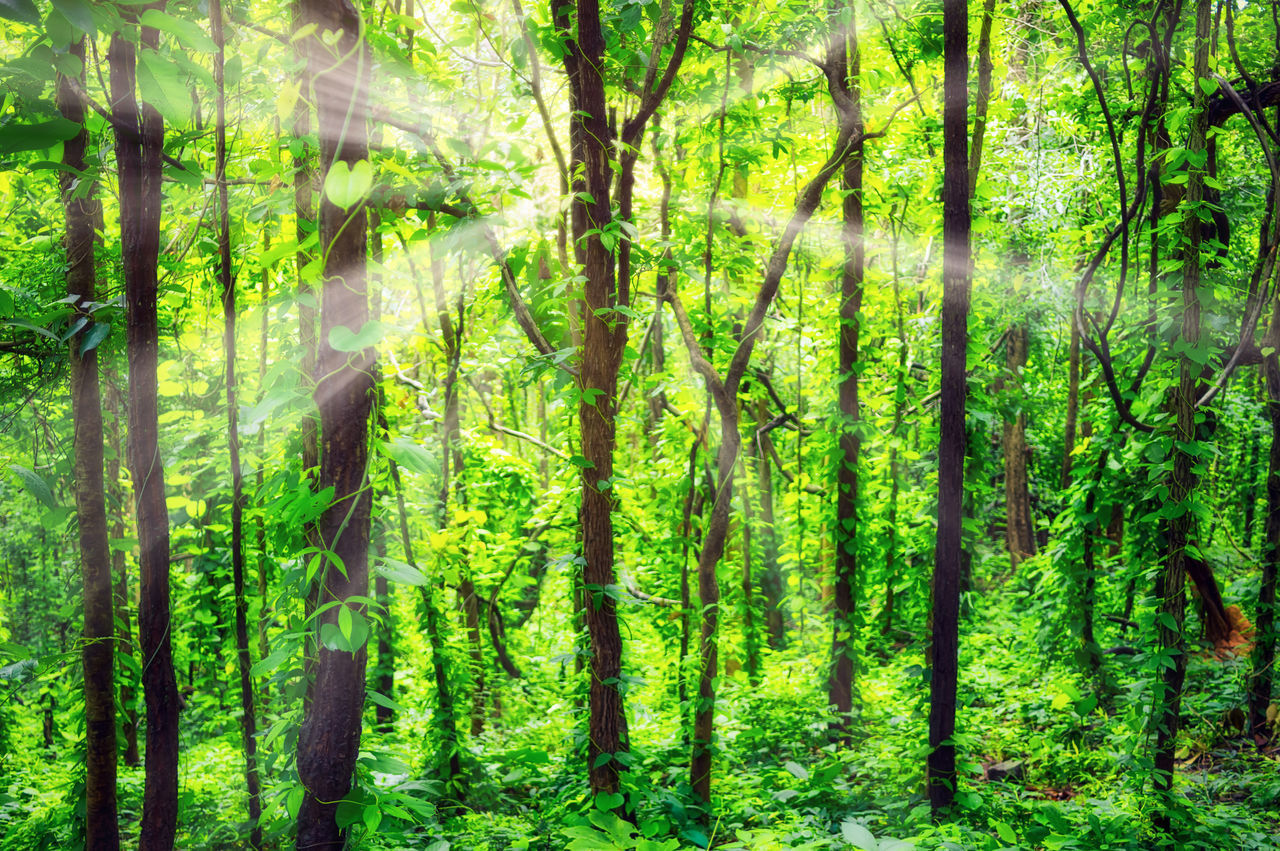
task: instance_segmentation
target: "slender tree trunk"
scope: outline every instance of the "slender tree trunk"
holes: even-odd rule
[[[337,557],[322,568],[320,604],[338,603],[319,614],[317,627],[339,628],[340,613],[365,619],[365,603],[347,600],[367,596],[371,500],[367,472],[369,423],[373,399],[374,351],[342,352],[331,347],[331,332],[340,326],[358,332],[368,319],[367,286],[367,224],[362,200],[345,210],[324,197],[319,210],[320,245],[324,259],[316,398],[320,413],[320,458],[318,487],[334,489],[333,502],[318,521],[321,544]],[[365,689],[366,643],[350,651],[322,646],[317,655],[314,700],[307,709],[298,742],[298,775],[306,790],[297,820],[298,849],[342,848],[346,834],[336,823],[337,803],[348,793],[359,748]],[[321,169],[327,173],[340,162],[349,167],[367,158],[368,73],[372,59],[361,37],[362,25],[354,8],[341,0],[302,0],[305,19],[319,22],[318,32],[304,39],[317,103]],[[322,41],[318,33],[337,32],[337,37]]]
[[[84,350],[88,335],[82,331],[70,339],[71,393],[74,425],[75,486],[83,592],[84,640],[82,655],[85,708],[85,847],[91,851],[119,848],[116,787],[117,766],[114,679],[112,574],[104,487],[103,422],[99,384],[97,346]],[[60,180],[66,223],[67,289],[81,315],[87,318],[90,306],[96,300],[95,227],[101,216],[94,183],[78,195],[71,173],[61,173]],[[59,75],[57,100],[62,117],[83,126],[86,108],[69,79]],[[88,135],[82,126],[78,134],[63,144],[63,162],[69,169],[83,173]],[[72,44],[69,53],[84,63],[86,42],[82,39]]]
[[[857,611],[860,592],[857,555],[859,482],[858,467],[861,442],[858,385],[860,316],[864,273],[863,145],[860,140],[844,164],[841,188],[844,194],[842,236],[844,252],[838,320],[839,404],[841,419],[836,495],[834,605],[831,667],[828,680],[828,704],[835,709],[837,738],[848,747],[852,742],[851,718],[861,613]],[[851,3],[847,38],[849,103],[841,108],[851,113],[843,119],[850,122],[858,137],[864,132],[860,103],[860,56],[857,35],[856,13]]]
[[[1006,364],[1012,391],[1018,397],[1017,412],[1010,418],[1006,418],[1003,428],[1004,477],[1006,505],[1006,546],[1010,555],[1011,567],[1015,568],[1024,559],[1036,554],[1037,548],[1031,514],[1027,467],[1026,418],[1022,403],[1025,397],[1021,379],[1021,371],[1026,366],[1028,351],[1028,331],[1026,323],[1016,323],[1010,327],[1006,340]]]
[[[112,571],[115,578],[115,616],[118,626],[116,659],[120,670],[119,683],[119,699],[122,710],[122,729],[124,741],[123,760],[128,767],[137,767],[140,763],[137,736],[137,720],[135,682],[139,668],[134,656],[134,643],[131,624],[132,597],[128,578],[126,554],[121,543],[112,549]],[[122,543],[127,533],[125,496],[120,484],[120,465],[124,453],[120,430],[120,392],[112,373],[108,370],[106,382],[106,408],[110,424],[107,429],[110,445],[107,486],[109,501],[115,508],[110,537]]]
[[[252,680],[250,670],[252,665],[248,637],[243,521],[245,500],[239,442],[236,362],[236,306],[235,283],[232,271],[229,195],[226,179],[227,147],[224,75],[225,53],[221,0],[210,0],[211,33],[218,52],[213,68],[216,90],[215,168],[218,207],[218,254],[217,275],[221,291],[224,325],[223,341],[224,349],[227,416],[227,434],[232,488],[231,551],[236,646],[241,702],[241,720],[249,819],[251,824],[250,847],[256,849],[262,846],[260,786],[256,753],[256,718]]]
[[[1172,657],[1163,671],[1162,689],[1158,690],[1154,720],[1157,727],[1154,760],[1154,786],[1158,796],[1170,797],[1174,784],[1175,760],[1186,659],[1183,630],[1185,609],[1185,578],[1188,567],[1193,515],[1190,504],[1198,480],[1194,468],[1198,460],[1186,447],[1197,440],[1194,405],[1201,368],[1194,357],[1201,345],[1199,292],[1202,233],[1199,208],[1204,201],[1204,178],[1201,172],[1189,168],[1185,199],[1187,207],[1183,232],[1182,318],[1181,337],[1186,349],[1180,357],[1178,384],[1167,406],[1174,420],[1172,442],[1173,464],[1169,479],[1169,503],[1183,509],[1167,521],[1168,548],[1163,572],[1160,629],[1161,653]],[[1208,77],[1212,7],[1210,0],[1197,0],[1194,72],[1198,79]],[[1205,152],[1207,127],[1206,94],[1198,85],[1193,90],[1193,102],[1187,146],[1190,157]],[[1170,827],[1169,808],[1161,805],[1154,820],[1157,828],[1168,832]]]
[[[157,272],[162,192],[163,119],[151,105],[139,105],[135,97],[137,48],[125,34],[114,35],[108,53],[116,145],[129,371],[129,459],[135,491],[135,509],[140,555],[139,627],[146,712],[146,768],[139,846],[142,851],[170,851],[176,834],[178,798],[178,723],[179,703],[170,639],[169,536],[162,461],[158,444],[157,375],[158,359]],[[155,51],[160,40],[156,28],[141,27],[141,47]]]
[[[944,185],[944,249],[938,501],[938,515],[933,594],[929,734],[927,777],[931,806],[936,817],[949,809],[954,799],[956,780],[954,735],[958,666],[958,628],[964,483],[967,323],[971,279],[969,189],[966,135],[967,124],[968,22],[964,0],[944,0]]]
[[[572,94],[571,145],[575,167],[575,201],[572,208],[573,244],[580,247],[585,278],[580,381],[582,397],[578,410],[582,456],[580,524],[582,533],[584,618],[590,643],[588,774],[592,793],[617,793],[629,746],[624,700],[620,691],[622,644],[615,599],[605,590],[615,584],[612,512],[617,502],[612,485],[616,433],[617,375],[627,335],[626,317],[604,315],[627,300],[618,296],[614,254],[600,241],[599,232],[614,220],[611,208],[611,139],[603,73],[605,43],[598,0],[552,0],[556,26],[567,35],[576,21],[576,38],[568,43],[564,59]]]

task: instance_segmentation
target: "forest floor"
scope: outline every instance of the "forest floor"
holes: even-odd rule
[[[1154,835],[1146,716],[1153,676],[1144,653],[1105,657],[1115,697],[1101,706],[1066,648],[1042,643],[1068,631],[1045,620],[1055,607],[1032,575],[990,597],[969,595],[963,620],[958,748],[962,780],[955,819],[933,825],[922,789],[928,700],[921,643],[902,643],[865,655],[858,675],[861,707],[852,748],[829,744],[825,717],[813,710],[824,703],[817,627],[812,642],[766,655],[763,682],[753,686],[741,670],[725,678],[717,706],[720,749],[713,782],[715,818],[705,825],[690,806],[686,761],[676,718],[657,710],[674,705],[675,697],[638,682],[630,699],[634,761],[630,772],[634,825],[590,806],[583,792],[584,765],[576,750],[573,698],[512,711],[468,743],[463,769],[471,779],[462,803],[410,810],[391,796],[352,810],[354,848],[444,851],[530,849],[673,851],[678,848],[771,849],[1132,849],[1280,849],[1280,769],[1275,749],[1261,751],[1243,737],[1238,723],[1248,659],[1199,651],[1189,661],[1177,788],[1184,802],[1172,813],[1175,840]],[[43,750],[40,714],[10,701],[8,743],[0,785],[0,849],[71,848],[84,779],[63,767],[82,732],[69,725],[55,736],[55,748]],[[238,848],[245,818],[238,729],[230,690],[225,697],[193,700],[184,716],[180,849]],[[365,733],[363,764],[374,788],[424,798],[432,791],[409,766],[423,766],[428,714],[406,701],[393,733]],[[264,742],[269,847],[290,847],[289,788],[276,769],[291,746],[287,723],[280,738]],[[132,841],[141,800],[143,770],[121,768],[119,790],[125,841]],[[504,697],[506,707],[547,697],[516,685]],[[992,763],[1019,763],[1004,781],[988,777]],[[1119,627],[1109,625],[1103,641],[1123,642]],[[409,671],[401,688],[423,692]]]

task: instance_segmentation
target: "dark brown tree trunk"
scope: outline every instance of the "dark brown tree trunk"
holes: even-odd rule
[[[1189,168],[1185,199],[1188,211],[1183,228],[1182,312],[1181,343],[1186,347],[1179,359],[1179,380],[1167,406],[1174,421],[1171,439],[1173,462],[1169,480],[1169,504],[1182,508],[1167,520],[1167,553],[1161,582],[1160,637],[1161,653],[1171,657],[1163,675],[1155,706],[1156,737],[1154,759],[1154,789],[1162,799],[1172,795],[1182,692],[1186,669],[1185,643],[1183,634],[1185,607],[1185,578],[1189,568],[1193,514],[1190,504],[1198,478],[1193,469],[1199,460],[1186,448],[1197,441],[1195,401],[1201,367],[1194,358],[1201,344],[1199,286],[1203,236],[1199,212],[1204,199],[1204,175]],[[1197,0],[1194,72],[1197,79],[1208,77],[1212,7],[1210,0]],[[1204,155],[1207,131],[1206,94],[1198,85],[1193,90],[1193,101],[1187,145],[1189,156]],[[1170,830],[1169,805],[1159,806],[1153,821],[1159,830]]]
[[[1268,342],[1273,351],[1264,361],[1263,367],[1267,394],[1267,413],[1271,428],[1271,442],[1266,483],[1267,505],[1264,533],[1262,571],[1255,621],[1256,638],[1252,660],[1252,673],[1249,686],[1249,731],[1260,748],[1266,745],[1270,737],[1267,709],[1271,702],[1274,677],[1277,573],[1280,566],[1280,361],[1273,350],[1280,339],[1280,297],[1274,303]]]
[[[229,462],[232,486],[231,551],[236,649],[241,701],[241,726],[250,827],[249,847],[257,849],[262,847],[260,786],[256,754],[256,721],[248,635],[244,548],[244,495],[239,443],[236,362],[236,296],[232,265],[229,198],[226,176],[227,157],[225,91],[224,83],[225,51],[221,0],[209,0],[212,39],[217,47],[217,55],[213,68],[216,91],[215,164],[218,218],[218,252],[217,275],[221,291],[224,325],[223,342],[224,348]]]
[[[1011,418],[1006,417],[1003,427],[1004,478],[1006,505],[1006,545],[1013,569],[1023,560],[1037,553],[1037,548],[1031,514],[1027,467],[1026,418],[1022,403],[1024,398],[1021,373],[1027,362],[1028,350],[1028,329],[1026,323],[1015,323],[1010,328],[1006,338],[1006,367],[1008,374],[1008,386],[1017,398],[1015,405],[1017,411]]]
[[[828,682],[828,704],[835,710],[837,738],[847,746],[852,743],[851,717],[861,614],[857,609],[860,592],[857,555],[859,482],[858,469],[861,442],[858,388],[860,313],[863,294],[864,263],[863,144],[859,141],[844,164],[841,189],[844,194],[842,238],[844,251],[838,319],[839,405],[841,424],[837,476],[832,656]],[[850,123],[857,137],[864,133],[860,102],[860,58],[855,11],[850,4],[847,43],[847,104],[841,104],[842,120]]]
[[[82,654],[85,707],[85,847],[91,851],[119,848],[116,784],[117,765],[114,680],[112,571],[104,487],[104,435],[96,345],[85,350],[86,332],[70,337],[71,393],[74,427],[75,487],[83,593],[84,639]],[[66,223],[67,292],[74,297],[78,314],[88,320],[90,306],[96,299],[95,226],[101,215],[95,184],[78,193],[71,173],[61,173],[60,180]],[[77,124],[84,124],[85,107],[71,80],[59,74],[57,100],[62,117]],[[88,135],[82,126],[78,134],[63,145],[63,163],[76,174],[84,171]],[[84,39],[71,44],[70,54],[84,63]]]
[[[129,585],[126,556],[123,543],[127,533],[125,498],[120,483],[120,465],[124,453],[120,430],[120,392],[112,373],[108,370],[106,380],[106,409],[109,416],[108,434],[111,451],[109,457],[107,486],[109,502],[115,508],[110,537],[121,543],[112,549],[112,571],[115,578],[114,600],[116,621],[118,626],[116,658],[120,670],[119,683],[119,697],[124,747],[122,758],[128,767],[137,767],[140,763],[137,736],[137,720],[135,683],[139,668],[134,656],[134,643],[131,624],[132,597]]]
[[[967,7],[963,0],[944,0],[944,111],[943,122],[944,146],[943,222],[944,240],[938,503],[938,515],[933,592],[929,734],[927,778],[930,801],[935,817],[949,809],[954,799],[956,782],[954,734],[958,667],[958,628],[964,483],[967,325],[971,277],[969,187],[967,152]]]
[[[589,689],[588,771],[592,793],[616,793],[629,749],[624,703],[621,691],[621,638],[615,602],[609,590],[615,583],[612,513],[617,501],[613,485],[613,454],[616,447],[617,378],[628,334],[628,314],[632,301],[631,240],[623,239],[610,247],[602,236],[631,221],[634,172],[648,121],[664,99],[680,67],[692,31],[694,2],[685,0],[669,60],[658,76],[664,41],[651,45],[650,63],[639,95],[636,113],[622,123],[616,156],[605,83],[604,41],[599,0],[551,0],[552,22],[564,40],[564,63],[571,94],[571,145],[575,173],[572,221],[575,248],[579,248],[584,277],[582,322],[584,326],[579,372],[582,500],[579,514],[582,536],[584,618],[591,644],[591,675]],[[614,218],[612,184],[616,166],[618,216]]]
[[[125,34],[114,35],[108,53],[117,160],[129,373],[129,459],[135,492],[135,510],[140,556],[139,632],[146,714],[146,768],[139,846],[142,851],[170,851],[176,834],[178,798],[178,724],[179,702],[170,640],[169,537],[162,461],[158,444],[157,372],[158,360],[157,271],[162,192],[163,119],[151,105],[139,105],[135,96],[137,47]],[[160,38],[156,28],[142,27],[140,43],[144,49],[156,50]]]
[[[346,600],[367,595],[371,497],[367,474],[369,421],[372,407],[374,352],[368,348],[353,352],[338,351],[331,346],[331,332],[340,326],[358,332],[367,320],[367,222],[362,200],[343,210],[325,196],[319,208],[320,249],[324,258],[316,397],[320,415],[320,460],[317,487],[334,489],[333,502],[318,521],[321,546],[335,555],[320,571],[321,603],[337,602],[318,616],[316,628],[339,628],[340,613],[366,618],[366,604]],[[315,666],[315,700],[308,706],[298,741],[298,773],[306,790],[296,823],[298,849],[342,848],[346,837],[335,821],[338,802],[349,792],[361,735],[367,645],[363,643],[353,652],[321,646]],[[349,167],[367,158],[368,72],[372,60],[361,37],[361,22],[353,6],[339,0],[302,0],[303,18],[319,23],[319,32],[304,39],[318,113],[321,170],[327,173],[340,162]],[[338,33],[322,42],[319,33]]]

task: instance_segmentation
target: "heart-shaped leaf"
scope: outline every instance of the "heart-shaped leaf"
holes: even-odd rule
[[[346,210],[358,203],[371,188],[373,175],[371,163],[367,160],[360,160],[352,164],[339,160],[334,162],[325,178],[324,187],[325,195],[333,204]]]

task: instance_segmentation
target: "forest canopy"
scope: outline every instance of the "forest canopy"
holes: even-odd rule
[[[1242,0],[835,0],[827,1],[596,0],[0,0],[0,585],[0,849],[513,849],[1273,849],[1280,845],[1274,668],[1280,505],[1280,5]]]

